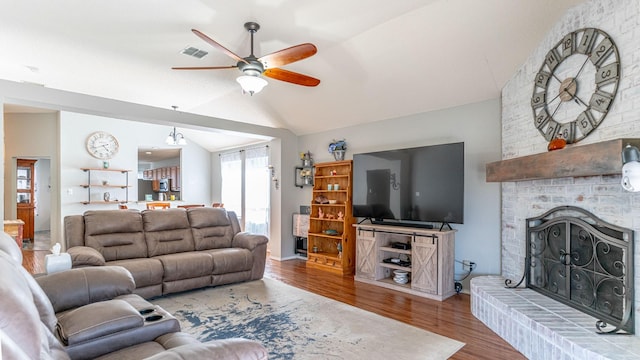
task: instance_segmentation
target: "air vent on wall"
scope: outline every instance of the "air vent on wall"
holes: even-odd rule
[[[194,47],[187,47],[182,50],[181,53],[187,55],[195,57],[199,59],[207,55],[209,53],[207,52]]]

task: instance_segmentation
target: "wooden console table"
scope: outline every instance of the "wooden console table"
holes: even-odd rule
[[[455,230],[443,231],[408,227],[379,225],[357,224],[356,229],[356,269],[355,280],[423,297],[441,301],[455,294],[454,265],[454,254]],[[409,273],[410,281],[405,284],[398,283],[393,280],[393,270],[401,270]],[[410,259],[409,264],[398,264],[391,262],[386,262],[391,258]],[[407,245],[408,249],[394,247],[394,243],[401,243]]]
[[[4,231],[8,234],[15,239],[19,247],[22,248],[23,244],[24,221],[18,219],[16,220],[4,220]]]

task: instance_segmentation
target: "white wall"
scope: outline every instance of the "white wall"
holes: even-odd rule
[[[595,27],[607,32],[618,48],[620,56],[621,77],[617,94],[608,114],[601,124],[583,140],[571,146],[579,146],[619,138],[640,138],[640,68],[637,63],[640,56],[640,3],[636,0],[590,0],[568,11],[550,31],[542,42],[503,89],[502,130],[503,138],[502,157],[507,159],[546,151],[547,142],[534,126],[530,103],[535,76],[541,65],[547,52],[568,33],[582,28]],[[634,230],[636,238],[640,228],[640,193],[630,193],[623,191],[620,183],[621,175],[568,178],[502,183],[502,204],[503,276],[518,280],[522,275],[526,250],[526,219],[543,213],[557,206],[569,205],[586,209],[605,221]],[[634,260],[637,272],[640,261],[640,247],[635,246]],[[640,296],[635,296],[635,318],[640,307]],[[640,290],[640,278],[636,275],[634,287]],[[640,325],[636,320],[636,333],[640,332]]]
[[[354,153],[358,153],[408,147],[458,142],[465,142],[465,186],[464,225],[451,225],[456,231],[455,259],[475,261],[477,268],[473,275],[492,274],[500,274],[500,188],[498,184],[485,182],[485,164],[500,159],[500,99],[487,101],[453,108],[367,124],[299,137],[298,152],[310,151],[315,162],[334,161],[327,149],[332,139],[346,139],[348,149],[345,159],[352,159]],[[307,205],[311,204],[311,188],[293,188],[288,190],[299,204]],[[290,234],[291,248],[293,253],[293,239]],[[456,273],[462,273],[461,268],[457,266]],[[292,168],[290,177],[294,177]]]
[[[171,131],[170,127],[70,112],[60,112],[60,127],[61,131],[60,142],[61,183],[58,190],[62,197],[62,217],[72,214],[80,214],[89,209],[114,209],[118,207],[114,204],[98,204],[82,205],[81,202],[88,200],[87,190],[79,186],[87,182],[87,174],[79,169],[83,167],[93,168],[102,167],[102,161],[94,158],[86,151],[86,138],[95,131],[105,131],[114,135],[119,141],[119,152],[109,161],[111,169],[123,169],[132,170],[129,174],[129,201],[137,201],[137,189],[138,147],[167,147],[164,141],[167,134]],[[210,183],[210,153],[193,142],[189,142],[187,146],[182,146],[181,157],[182,187],[181,197],[184,202],[195,203],[209,203],[211,198]],[[119,173],[99,174],[95,176],[102,176],[111,183],[124,183],[124,176]],[[113,198],[124,199],[124,190],[114,189],[109,191]],[[100,200],[104,188],[92,192],[92,200]],[[130,207],[137,207],[134,202]]]

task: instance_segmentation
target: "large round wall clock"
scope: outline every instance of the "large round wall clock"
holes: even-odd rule
[[[112,135],[106,132],[98,131],[93,133],[87,138],[86,143],[86,148],[90,155],[96,158],[104,160],[110,159],[117,153],[119,149],[119,145],[117,139]]]
[[[531,103],[534,117],[534,124],[547,141],[561,137],[569,144],[580,141],[601,124],[607,114],[616,95],[620,77],[620,66],[618,50],[610,37],[604,31],[594,28],[585,28],[570,33],[549,50],[540,69],[536,75]]]

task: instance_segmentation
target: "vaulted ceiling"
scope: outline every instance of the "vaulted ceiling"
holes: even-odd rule
[[[413,0],[391,1],[369,0],[237,0],[233,1],[187,0],[88,1],[84,0],[3,0],[0,16],[0,78],[42,84],[47,87],[170,109],[174,104],[182,111],[243,122],[288,129],[299,135],[452,107],[498,97],[502,88],[564,12],[582,0]],[[235,61],[194,35],[190,29],[199,30],[242,57],[250,54],[250,36],[243,26],[246,21],[257,21],[262,28],[255,34],[255,56],[260,56],[308,41],[318,47],[317,55],[282,67],[321,79],[318,87],[304,87],[267,78],[268,86],[255,96],[243,95],[235,79],[240,73],[237,69],[194,71],[175,71],[172,66],[201,66],[234,65]],[[181,54],[181,50],[190,46],[209,51],[208,55],[200,59]]]

